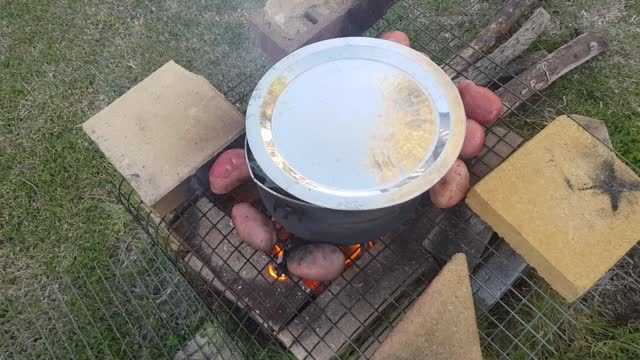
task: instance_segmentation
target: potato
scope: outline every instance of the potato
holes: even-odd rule
[[[467,122],[466,131],[464,141],[461,152],[459,157],[463,159],[470,159],[478,155],[482,149],[485,141],[485,133],[484,128],[479,123],[472,119],[468,119]]]
[[[276,232],[267,216],[263,214],[251,205],[246,203],[238,203],[232,207],[231,217],[237,232],[241,240],[256,250],[261,250],[267,252],[271,252],[276,242]]]
[[[447,208],[455,206],[458,203],[465,197],[470,188],[469,179],[469,172],[464,162],[458,159],[444,177],[433,187],[428,191],[432,202],[437,208]]]
[[[503,106],[499,97],[494,92],[487,88],[478,86],[470,80],[465,80],[459,84],[458,88],[464,105],[467,118],[473,119],[483,126],[488,126],[495,122],[502,114],[503,110]]]
[[[209,173],[209,179],[211,191],[217,194],[225,194],[232,190],[250,178],[249,168],[245,157],[245,153],[244,149],[232,149],[224,152],[216,159]]]
[[[408,36],[404,33],[400,31],[390,31],[392,32],[387,32],[381,35],[380,38],[386,40],[392,41],[402,45],[408,46],[409,48],[410,44],[410,40]]]
[[[293,249],[291,253],[287,256],[287,266],[289,273],[308,280],[323,281],[329,281],[338,278],[344,270],[345,262],[345,256],[339,248],[331,244],[317,243],[300,246]]]

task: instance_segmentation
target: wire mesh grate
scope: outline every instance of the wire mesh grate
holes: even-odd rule
[[[116,180],[117,197],[145,233],[138,233],[123,247],[120,256],[89,267],[72,277],[59,278],[58,286],[38,300],[42,308],[24,306],[35,301],[21,301],[11,313],[20,314],[13,319],[38,328],[41,337],[26,344],[16,342],[2,355],[8,358],[78,358],[96,358],[324,359],[335,357],[350,359],[370,358],[453,252],[464,252],[472,265],[471,277],[483,353],[486,358],[557,358],[572,342],[580,340],[575,330],[577,321],[594,310],[594,305],[624,293],[640,293],[639,275],[640,251],[637,245],[596,287],[574,304],[565,304],[502,240],[486,232],[480,220],[464,204],[445,211],[433,208],[425,197],[416,215],[372,245],[362,244],[357,257],[339,279],[327,284],[291,278],[281,279],[269,272],[279,253],[266,254],[251,249],[239,240],[229,216],[230,208],[242,193],[219,197],[209,193],[207,179],[201,172],[191,180],[191,198],[170,215],[161,219],[149,212],[124,180]],[[388,30],[402,30],[410,36],[413,46],[444,67],[467,44],[466,37],[479,29],[478,13],[490,16],[500,9],[485,4],[473,9],[458,9],[444,16],[432,2],[417,0],[399,0],[364,36],[376,36]],[[537,92],[508,111],[498,123],[487,129],[485,149],[468,165],[474,182],[479,181],[555,117],[567,112]],[[270,64],[265,62],[238,79],[215,82],[231,103],[244,110],[255,85]],[[434,251],[433,245],[462,238],[466,239],[445,251]],[[42,295],[36,289],[24,288],[20,295],[24,299]],[[492,89],[505,84],[505,78],[492,78]],[[610,309],[624,315],[624,309]],[[511,267],[506,279],[504,268]],[[11,329],[5,338],[12,340]],[[117,308],[118,314],[105,310]],[[507,79],[516,78],[507,71]]]
[[[425,269],[425,262],[408,270],[414,277],[404,278],[384,293],[370,283],[382,281],[379,274],[387,269],[412,264],[407,253],[416,251],[416,247],[402,248],[394,247],[394,237],[406,239],[401,230],[378,242],[371,248],[365,248],[364,254],[338,279],[319,294],[302,281],[290,281],[289,285],[301,293],[303,301],[297,302],[290,296],[281,299],[285,315],[265,300],[252,285],[257,281],[273,284],[278,280],[268,277],[267,265],[272,259],[256,261],[255,256],[261,253],[245,248],[231,238],[233,233],[224,204],[228,199],[210,200],[197,194],[195,199],[186,208],[195,212],[197,216],[180,215],[181,220],[188,218],[211,224],[205,234],[217,233],[219,244],[227,241],[230,246],[218,260],[231,267],[234,261],[240,261],[242,265],[235,265],[234,271],[241,273],[247,268],[253,269],[246,276],[234,279],[242,287],[249,286],[248,296],[216,276],[216,267],[208,268],[212,251],[203,254],[196,249],[207,242],[206,238],[197,235],[189,241],[178,245],[168,242],[172,233],[177,237],[182,236],[171,230],[163,236],[154,222],[144,223],[153,230],[148,233],[166,247],[169,254],[176,254],[175,261],[187,263],[188,270],[199,275],[198,283],[214,296],[213,302],[233,304],[222,309],[242,328],[251,327],[255,330],[250,336],[259,336],[261,325],[266,333],[273,336],[271,344],[274,348],[282,346],[299,357],[321,358],[340,355],[346,358],[369,357],[436,273],[446,259],[435,260],[431,269]],[[515,357],[544,358],[560,354],[562,346],[575,340],[572,333],[575,322],[573,318],[584,310],[581,301],[572,306],[566,304],[549,290],[533,271],[529,270],[521,274],[515,284],[503,283],[510,288],[506,295],[495,294],[497,302],[491,310],[477,309],[483,351],[487,357]],[[440,212],[430,207],[425,199],[419,218],[423,228],[439,228],[451,232],[455,231]],[[503,255],[496,250],[502,242],[496,242],[487,246],[477,261],[477,268],[496,258],[503,261]],[[467,228],[470,218],[457,216],[455,220],[459,227]],[[479,290],[492,291],[473,275],[472,282]],[[415,233],[415,222],[409,221],[403,228]],[[270,313],[275,313],[278,323],[269,322]],[[199,228],[197,224],[190,224],[187,229]],[[149,221],[148,214],[137,217]],[[417,244],[422,255],[427,255]],[[143,210],[139,204],[134,210]],[[179,224],[173,219],[167,223]],[[177,257],[181,252],[185,258]],[[621,263],[630,261],[626,258]]]

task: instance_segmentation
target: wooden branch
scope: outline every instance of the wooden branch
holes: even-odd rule
[[[501,38],[505,37],[514,24],[530,6],[537,2],[537,0],[509,0],[496,15],[491,23],[481,31],[473,41],[465,48],[447,61],[447,65],[443,68],[450,77],[454,77],[457,73],[461,73],[483,56],[483,53],[487,52],[495,46]]]
[[[608,42],[605,36],[601,34],[588,32],[582,35],[561,47],[509,82],[503,87],[497,90],[496,93],[501,99],[505,107],[505,113],[509,110],[513,110],[529,98],[534,93],[544,89],[563,75],[604,51],[608,49]]]
[[[550,54],[545,50],[541,50],[534,52],[525,54],[518,58],[514,60],[505,66],[505,71],[496,80],[492,85],[492,89],[496,89],[507,83],[512,79],[517,76],[548,56]]]
[[[499,78],[499,80],[503,80],[502,83],[505,83],[506,78],[512,78],[525,71],[537,63],[545,58],[549,55],[548,51],[544,50],[540,50],[534,52],[525,54],[506,65],[505,69],[507,70],[505,75]]]
[[[507,74],[505,66],[524,52],[546,28],[549,22],[551,17],[543,8],[538,8],[521,28],[507,41],[501,45],[490,55],[481,59],[474,65],[457,78],[457,82],[466,79],[472,79],[477,85],[486,86],[499,77]]]

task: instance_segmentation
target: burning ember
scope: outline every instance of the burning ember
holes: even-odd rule
[[[353,263],[355,261],[360,257],[363,249],[363,245],[359,244],[355,245],[349,246],[340,246],[340,248],[346,256],[345,264],[345,268],[350,267]],[[364,245],[368,248],[372,248],[375,244],[375,243],[371,241]]]

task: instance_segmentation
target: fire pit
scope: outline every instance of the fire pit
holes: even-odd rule
[[[271,256],[253,250],[241,242],[233,230],[229,215],[232,198],[218,198],[209,195],[200,197],[171,222],[174,235],[185,240],[186,244],[180,244],[178,248],[191,251],[186,258],[186,263],[228,299],[243,306],[254,320],[263,325],[300,359],[307,354],[319,359],[326,358],[347,350],[350,346],[359,347],[358,338],[376,340],[384,330],[378,327],[389,327],[403,311],[437,273],[439,264],[424,249],[419,242],[393,240],[405,237],[404,231],[421,231],[426,238],[433,225],[424,223],[416,227],[410,220],[395,232],[374,242],[340,247],[347,257],[345,271],[339,279],[330,283],[290,277],[279,264],[288,248],[303,240],[291,235],[277,223],[279,241]],[[420,216],[434,211],[424,198],[419,207]],[[382,339],[368,345],[370,355]],[[197,177],[203,182],[207,177]]]
[[[185,264],[219,294],[246,313],[299,358],[307,356],[317,359],[329,358],[338,354],[353,351],[368,356],[374,352],[404,312],[438,272],[448,257],[457,252],[465,252],[469,258],[470,268],[477,266],[493,250],[486,247],[491,233],[490,229],[463,205],[447,211],[434,208],[427,197],[417,198],[417,211],[394,230],[376,240],[340,247],[346,256],[346,271],[334,282],[319,282],[293,277],[286,273],[283,261],[287,250],[306,241],[293,235],[273,219],[278,236],[278,244],[270,255],[252,249],[241,241],[234,230],[229,214],[235,203],[248,201],[258,208],[264,208],[252,187],[243,186],[224,196],[215,195],[208,190],[207,163],[190,182],[194,198],[167,221],[169,237],[174,239],[173,250],[184,257]],[[496,136],[494,145],[498,148],[505,148],[509,143]],[[244,143],[241,137],[231,147]]]
[[[394,230],[376,240],[342,248],[349,255],[344,273],[333,282],[324,283],[291,277],[283,271],[282,260],[288,248],[303,240],[290,235],[284,227],[279,229],[279,243],[271,255],[255,251],[242,243],[234,231],[229,212],[234,203],[247,194],[238,192],[221,197],[210,194],[204,172],[210,167],[208,163],[192,182],[190,199],[170,217],[158,220],[159,225],[134,201],[129,190],[120,190],[123,201],[154,239],[166,247],[167,253],[186,274],[197,275],[190,277],[205,299],[236,334],[257,348],[256,358],[263,356],[272,347],[289,351],[299,358],[325,359],[333,357],[366,358],[371,355],[451,255],[464,251],[469,261],[483,352],[489,358],[507,358],[513,354],[534,358],[558,355],[558,341],[572,342],[573,314],[581,310],[591,295],[569,306],[547,295],[534,272],[523,272],[527,264],[463,204],[445,211],[433,208],[426,198],[419,198],[416,212]],[[552,119],[560,110],[534,89],[519,91],[517,78],[501,72],[500,77],[492,75],[491,87],[497,88],[506,81],[510,83],[499,91],[504,98],[509,119],[488,128],[484,151],[469,164],[472,182],[478,181],[502,162],[540,128],[539,124]],[[410,1],[399,1],[366,35],[374,36],[391,29],[410,30],[414,47],[426,53],[437,62],[452,65],[444,68],[454,76],[475,68],[473,63],[484,57],[431,15],[421,11]],[[226,98],[242,109],[246,108],[249,97],[266,67],[243,80],[224,84]],[[455,55],[460,47],[471,58],[471,62]],[[525,136],[514,130],[513,123],[524,124]],[[578,54],[582,62],[596,55],[596,50],[588,55]],[[243,139],[239,139],[231,147],[243,148]],[[480,49],[484,52],[494,45],[482,43]],[[574,46],[563,50],[583,49],[577,41]],[[525,73],[533,79],[540,74],[534,71]],[[544,299],[544,309],[536,306]]]

